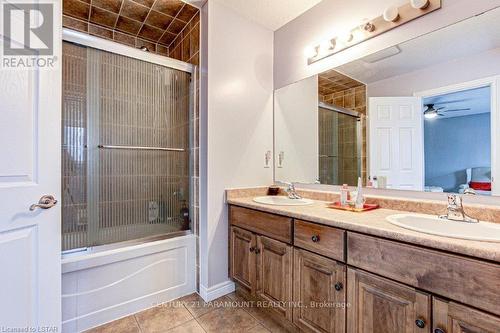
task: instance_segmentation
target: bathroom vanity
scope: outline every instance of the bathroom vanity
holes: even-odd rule
[[[500,243],[461,240],[429,235],[403,229],[388,223],[384,218],[398,211],[383,209],[359,214],[326,209],[326,202],[316,201],[312,205],[299,207],[271,206],[253,202],[251,198],[229,198],[230,276],[249,297],[274,303],[268,310],[298,330],[308,332],[429,332],[438,333],[479,332],[500,332]]]

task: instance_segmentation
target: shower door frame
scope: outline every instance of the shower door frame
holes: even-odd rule
[[[62,40],[68,42],[136,59],[177,70],[191,74],[189,89],[190,93],[189,104],[189,123],[191,124],[193,120],[194,108],[194,102],[197,98],[197,91],[196,87],[197,77],[197,66],[188,63],[164,56],[159,55],[98,37],[66,28],[62,28]],[[85,253],[85,254],[99,252],[147,242],[160,240],[177,237],[194,233],[194,221],[192,221],[191,226],[189,230],[180,231],[159,235],[154,235],[143,238],[118,242],[114,243],[72,249],[61,251],[64,257]],[[193,165],[193,159],[192,152],[194,128],[190,124],[189,129],[189,202],[189,215],[193,218],[192,203],[194,202]]]

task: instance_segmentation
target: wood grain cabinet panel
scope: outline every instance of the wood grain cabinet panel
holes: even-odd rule
[[[340,261],[345,261],[344,254],[344,245],[345,231],[335,228],[308,222],[299,220],[295,220],[294,225],[294,245],[323,255]]]
[[[246,208],[235,206],[230,206],[229,215],[229,220],[232,225],[241,227],[241,228],[249,230],[259,234],[267,236],[290,244],[292,241],[292,219],[287,217],[261,212]]]
[[[347,264],[351,265],[409,285],[499,315],[500,311],[500,265],[410,245],[355,233],[348,232]]]
[[[414,289],[386,279],[358,270],[349,267],[347,274],[347,300],[349,304],[347,315],[347,333],[426,333],[431,332],[431,296],[427,294]]]
[[[230,227],[230,277],[236,281],[251,294],[255,293],[256,275],[256,257],[254,253],[256,246],[256,237],[253,233],[237,227]]]
[[[453,302],[449,302],[435,298],[433,298],[433,333],[496,333],[500,332],[500,318]]]
[[[264,236],[257,236],[257,274],[256,295],[262,299],[274,304],[271,308],[275,310],[280,315],[289,320],[292,320],[292,309],[289,304],[292,300],[292,277],[293,251],[291,246],[285,243],[268,238]]]
[[[294,286],[294,298],[293,321],[302,331],[309,332],[319,332],[338,333],[345,332],[345,280],[346,266],[335,261],[301,249],[294,248],[294,274],[293,278]]]

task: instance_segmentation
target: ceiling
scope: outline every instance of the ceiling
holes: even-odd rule
[[[320,2],[322,0],[217,0],[221,3],[229,7],[243,16],[273,31],[277,30],[284,25],[297,17]]]
[[[77,20],[76,26],[86,27],[89,33],[100,34],[107,38],[106,31],[111,31],[113,39],[116,32],[162,45],[168,47],[198,12],[199,9],[180,0],[63,0],[63,14]]]
[[[500,9],[495,9],[488,12],[398,45],[401,52],[379,61],[373,62],[374,57],[383,58],[389,54],[391,50],[384,50],[366,57],[338,67],[337,70],[367,84],[421,69],[458,58],[483,52],[500,47]]]
[[[445,115],[434,119],[442,119],[486,113],[490,112],[490,87],[482,87],[448,94],[425,98],[423,102],[424,104],[435,104],[434,108],[445,107],[439,112]],[[470,110],[451,112],[446,112],[446,110],[466,109],[470,108]]]

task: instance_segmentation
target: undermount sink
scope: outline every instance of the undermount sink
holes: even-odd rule
[[[299,199],[291,199],[285,196],[260,196],[262,197],[257,197],[253,198],[253,201],[258,203],[270,205],[293,206],[301,206],[313,204],[315,202],[312,200],[303,198]]]
[[[479,241],[500,242],[500,224],[485,222],[473,223],[469,223],[444,219],[435,216],[420,214],[397,214],[386,217],[386,219],[392,224],[408,229],[424,233],[447,237]]]

